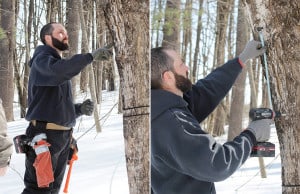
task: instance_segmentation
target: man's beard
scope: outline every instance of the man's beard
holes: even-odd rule
[[[68,50],[69,46],[69,44],[67,43],[62,43],[64,42],[57,39],[52,36],[51,35],[52,39],[52,43],[54,47],[61,51],[63,51]]]
[[[183,76],[178,74],[175,72],[173,72],[175,76],[176,86],[176,87],[184,93],[190,90],[191,90],[192,86],[192,85],[191,81],[187,78]],[[187,76],[188,78],[188,75]]]

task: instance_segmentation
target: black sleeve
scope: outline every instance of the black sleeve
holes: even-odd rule
[[[192,90],[184,94],[184,98],[188,103],[188,107],[194,116],[195,116],[199,123],[203,121],[216,107],[219,103],[226,95],[231,88],[242,69],[242,67],[237,57],[234,59],[229,61],[222,66],[218,68],[211,72],[208,76],[203,79],[198,80],[196,84],[192,86]]]
[[[82,103],[76,103],[75,105],[74,103],[75,111],[76,118],[82,115],[80,108]]]
[[[36,86],[56,86],[62,84],[64,81],[69,80],[80,72],[86,66],[93,61],[92,54],[79,54],[75,55],[68,59],[59,59],[54,57],[50,55],[44,55],[42,54],[38,56],[35,59],[32,64],[31,71],[34,75],[34,82]]]

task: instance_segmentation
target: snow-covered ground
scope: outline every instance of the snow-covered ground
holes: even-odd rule
[[[69,189],[69,194],[128,194],[128,184],[124,151],[124,146],[122,120],[122,115],[117,114],[117,105],[108,116],[101,120],[102,126],[102,132],[97,134],[95,128],[90,129],[94,124],[93,117],[84,116],[78,119],[76,127],[74,129],[74,135],[76,138],[80,137],[78,144],[79,147],[78,160],[74,162]],[[273,127],[271,137],[271,142],[276,143],[276,158],[264,158],[267,174],[267,178],[260,178],[258,158],[249,158],[244,165],[235,173],[231,177],[224,181],[216,183],[217,194],[277,194],[281,193],[281,166],[277,136]],[[13,153],[10,168],[5,176],[0,178],[0,194],[15,194],[20,193],[23,189],[24,161],[25,157],[24,154],[19,154]],[[103,101],[101,105],[101,117],[105,116],[117,102],[118,98],[117,92],[103,92]],[[8,123],[8,135],[11,137],[24,133],[27,126],[28,122],[23,119],[15,119],[16,121]],[[219,142],[225,142],[226,136],[219,138]],[[16,106],[16,118],[18,114]],[[61,194],[63,189],[64,183],[61,189]]]

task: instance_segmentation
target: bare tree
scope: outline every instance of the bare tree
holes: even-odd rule
[[[123,118],[125,145],[125,152],[130,193],[134,194],[149,193],[149,109],[149,0],[107,0],[104,11],[109,30],[113,38],[114,46],[116,53],[115,57],[120,77],[121,97],[123,104]]]

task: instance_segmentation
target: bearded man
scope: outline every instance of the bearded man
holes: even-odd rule
[[[151,49],[151,188],[152,194],[216,194],[214,182],[223,180],[227,178],[237,170],[246,160],[250,155],[253,145],[258,141],[264,141],[270,138],[270,120],[261,120],[251,122],[247,128],[238,136],[232,141],[221,144],[217,143],[211,135],[206,133],[199,125],[215,108],[228,92],[245,65],[247,60],[258,56],[264,53],[265,49],[261,47],[257,41],[250,41],[241,54],[210,73],[206,78],[198,80],[194,85],[188,78],[188,66],[182,62],[180,55],[175,51],[169,48],[160,47]]]
[[[26,115],[26,119],[30,122],[25,134],[30,144],[26,150],[26,159],[25,163],[26,169],[24,177],[24,181],[25,187],[22,194],[58,194],[60,189],[69,155],[72,136],[72,130],[75,125],[76,118],[84,114],[91,115],[93,110],[93,103],[88,99],[82,103],[74,104],[72,94],[71,79],[78,74],[80,71],[94,60],[107,60],[112,56],[112,52],[106,47],[97,49],[91,53],[81,54],[77,54],[68,59],[62,58],[62,53],[69,48],[67,31],[63,25],[59,23],[52,22],[43,26],[40,32],[40,36],[41,42],[45,45],[41,45],[36,48],[32,58],[29,63],[30,69],[28,88],[28,109]]]

